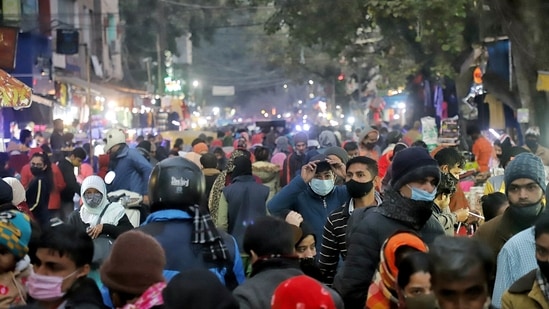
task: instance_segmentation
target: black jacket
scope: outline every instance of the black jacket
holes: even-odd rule
[[[63,176],[66,186],[60,193],[60,197],[62,202],[73,202],[74,194],[80,194],[80,185],[77,181],[74,172],[74,165],[67,159],[62,159],[57,164]]]
[[[347,247],[348,251],[344,266],[337,274],[334,281],[334,287],[343,297],[346,309],[364,308],[368,289],[380,260],[380,252],[382,245],[386,239],[399,230],[410,230],[416,232],[428,245],[437,237],[445,234],[440,224],[432,214],[432,202],[418,202],[402,197],[399,193],[392,191],[387,191],[382,204],[378,207],[364,213],[364,217],[353,226],[354,230],[348,239]]]
[[[117,225],[107,224],[103,224],[102,235],[108,235],[114,239],[115,239],[121,234],[134,228],[126,215],[124,215],[119,221]],[[88,226],[90,225],[83,222],[80,216],[80,210],[74,210],[70,215],[66,223],[72,225],[82,231],[85,232]]]

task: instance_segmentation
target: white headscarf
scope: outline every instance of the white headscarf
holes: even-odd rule
[[[13,177],[6,177],[2,179],[11,186],[13,193],[12,205],[16,206],[26,201],[26,193],[25,189],[19,180]]]
[[[83,204],[80,210],[80,216],[83,222],[91,226],[95,226],[100,215],[104,208],[109,205],[101,219],[101,224],[105,224],[118,225],[119,220],[125,215],[125,208],[119,203],[108,203],[106,185],[102,178],[98,176],[93,175],[85,178],[81,186],[81,195],[83,202]],[[91,188],[98,190],[103,196],[103,198],[100,205],[96,207],[90,207],[86,202],[84,195],[85,191]]]

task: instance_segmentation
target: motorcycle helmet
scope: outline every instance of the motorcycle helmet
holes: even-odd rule
[[[126,137],[125,133],[122,129],[118,128],[114,128],[107,131],[106,136],[105,152],[107,152],[114,146],[120,144],[125,144],[126,142]]]
[[[172,157],[162,161],[155,166],[151,174],[149,181],[149,194],[152,212],[164,209],[177,209],[186,210],[190,206],[195,205],[199,205],[205,192],[205,179],[201,170],[195,163],[182,157]]]

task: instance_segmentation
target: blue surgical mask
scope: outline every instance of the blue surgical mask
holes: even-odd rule
[[[311,188],[316,194],[321,196],[325,196],[331,192],[333,190],[334,186],[334,180],[332,179],[325,180],[315,179],[315,178],[311,180],[310,184]]]
[[[412,194],[411,195],[411,199],[417,201],[433,201],[435,198],[437,193],[437,189],[436,188],[430,193],[424,190],[417,188],[412,187],[408,185],[408,186],[411,190]]]

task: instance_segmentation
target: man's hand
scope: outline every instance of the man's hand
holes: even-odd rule
[[[339,178],[345,179],[346,177],[346,165],[343,163],[342,162],[329,159],[327,159],[326,162],[330,164],[332,170],[335,174],[335,175],[341,177]]]
[[[290,211],[286,217],[285,220],[287,223],[300,227],[300,225],[303,221],[303,217],[299,213],[294,211]]]
[[[320,161],[313,161],[306,164],[304,165],[301,170],[301,176],[303,180],[305,183],[309,183],[314,177],[316,173],[317,163]]]
[[[454,214],[456,214],[458,222],[466,222],[469,217],[469,210],[466,208],[462,208],[464,209],[459,209],[454,212]]]

